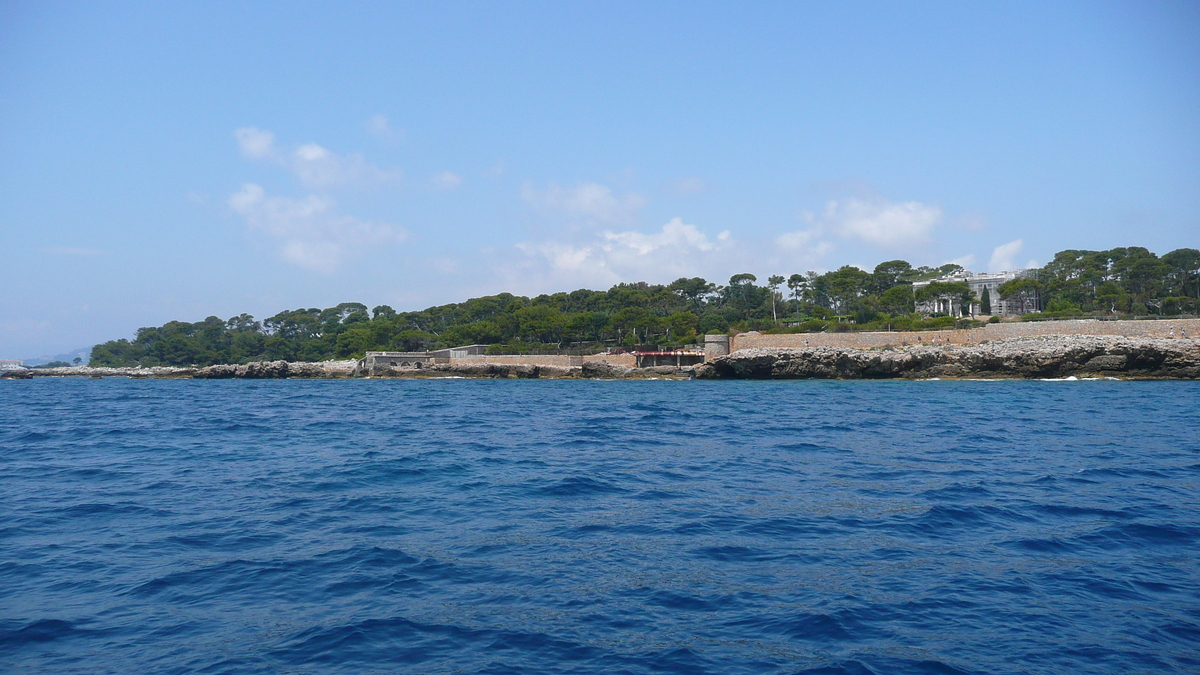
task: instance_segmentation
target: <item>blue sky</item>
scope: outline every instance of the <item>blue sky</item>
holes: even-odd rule
[[[23,358],[131,336],[141,326],[250,312],[260,319],[285,309],[355,301],[407,310],[504,291],[526,294],[700,275],[717,282],[744,270],[764,277],[902,258],[921,265],[958,261],[975,271],[1043,263],[1059,249],[1143,245],[1158,253],[1200,245],[1200,6],[1193,2],[917,3],[357,3],[348,9],[328,3],[6,3],[0,4],[0,238],[0,358]]]

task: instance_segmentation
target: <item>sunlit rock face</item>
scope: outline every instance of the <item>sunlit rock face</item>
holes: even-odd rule
[[[718,358],[696,369],[696,378],[779,378],[867,379],[952,377],[973,378],[1005,377],[1010,378],[1106,377],[1191,379],[1200,378],[1200,340],[1093,336],[1057,336],[1044,338],[1024,338],[995,341],[977,345],[911,346],[889,349],[867,350],[832,347],[819,347],[803,349],[746,349]]]

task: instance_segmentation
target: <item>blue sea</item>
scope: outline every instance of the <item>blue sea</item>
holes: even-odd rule
[[[438,380],[222,381],[40,378],[0,382],[0,671],[27,673],[840,673],[1200,673],[1200,382],[1016,381],[835,382]]]

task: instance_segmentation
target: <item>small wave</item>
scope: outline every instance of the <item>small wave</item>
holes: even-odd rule
[[[1119,519],[1125,519],[1133,516],[1123,511],[1092,507],[1088,507],[1057,504],[1038,504],[1031,507],[1036,511],[1049,515],[1059,517],[1097,517]]]
[[[26,624],[17,628],[6,627],[0,624],[0,645],[7,649],[15,650],[28,645],[40,644],[91,633],[94,631],[79,628],[70,622],[58,619],[41,619]]]
[[[608,482],[587,477],[572,476],[558,481],[550,485],[537,489],[535,493],[544,497],[571,497],[625,493],[627,490]]]
[[[692,549],[693,554],[700,557],[726,562],[757,562],[775,559],[780,556],[758,549],[740,546],[716,546]]]
[[[1026,521],[1030,519],[1010,509],[992,506],[958,506],[936,505],[907,525],[910,529],[931,536],[950,536],[965,530],[1017,521]]]
[[[714,612],[734,609],[743,604],[735,598],[727,595],[708,599],[693,595],[678,593],[670,591],[654,591],[648,595],[645,600],[647,603],[668,609],[692,612]]]
[[[993,493],[985,487],[977,484],[973,485],[959,483],[955,483],[944,487],[923,491],[920,496],[932,499],[947,501],[958,501],[964,499],[987,497],[992,495]]]
[[[1200,545],[1200,527],[1171,524],[1167,523],[1159,524],[1129,523],[1121,525],[1109,527],[1081,537],[1082,540],[1105,548],[1116,546],[1184,546],[1188,547]]]
[[[1046,553],[1061,554],[1070,552],[1078,548],[1058,539],[1054,538],[1044,539],[1021,539],[1014,541],[1011,545],[1016,548],[1037,553]]]
[[[840,663],[804,669],[795,673],[795,675],[878,675],[877,672],[869,668],[864,664],[855,660],[849,660]]]

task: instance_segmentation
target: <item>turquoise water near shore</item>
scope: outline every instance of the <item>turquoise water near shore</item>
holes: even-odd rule
[[[38,673],[475,673],[1053,673],[1198,672],[1200,661],[1200,382],[757,382],[402,380],[290,381],[93,380],[41,378],[0,384],[0,670]]]

